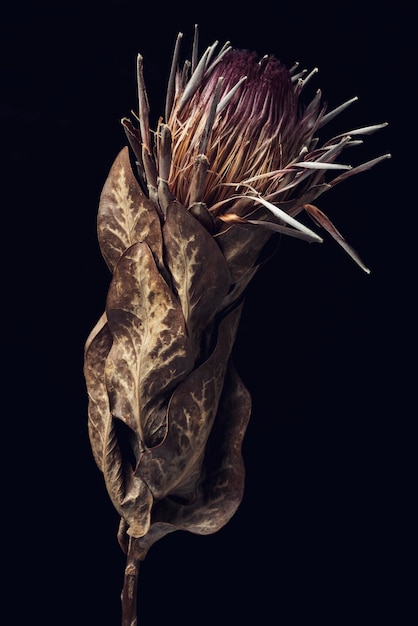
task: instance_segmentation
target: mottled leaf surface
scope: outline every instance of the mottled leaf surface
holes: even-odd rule
[[[133,469],[123,458],[116,433],[115,419],[111,419],[106,423],[105,434],[105,447],[103,463],[103,471],[107,490],[112,502],[119,514],[123,517],[127,524],[127,533],[135,537],[142,537],[149,531],[153,501],[152,495],[146,484],[140,479],[133,476]]]
[[[251,397],[232,363],[230,363],[228,369],[219,408],[206,451],[205,464],[205,480],[200,490],[199,499],[193,507],[193,512],[189,512],[185,506],[177,515],[176,523],[193,532],[203,534],[215,532],[228,522],[235,512],[242,500],[244,491],[245,469],[242,453],[242,444],[250,417],[251,411]]]
[[[219,323],[217,343],[211,355],[203,364],[188,375],[173,393],[168,410],[168,430],[165,438],[160,445],[151,450],[147,450],[142,456],[135,474],[142,477],[149,486],[155,498],[158,499],[181,488],[183,481],[190,482],[190,473],[196,474],[196,461],[203,460],[202,456],[216,416],[230,353],[235,339],[242,307],[236,307]]]
[[[190,343],[185,330],[184,321],[180,305],[159,273],[150,249],[146,243],[137,243],[130,247],[122,256],[116,266],[109,290],[106,309],[109,328],[112,336],[112,346],[106,361],[105,376],[112,415],[124,421],[145,445],[152,447],[164,436],[166,427],[165,402],[174,388],[193,367]]]
[[[107,321],[106,315],[103,315],[90,334],[85,346],[85,365],[84,369],[89,399],[89,412],[88,428],[94,459],[104,475],[107,491],[116,509],[126,520],[129,527],[129,532],[135,536],[143,536],[149,529],[153,498],[147,486],[139,479],[134,477],[132,468],[124,457],[118,441],[115,425],[115,419],[111,414],[108,394],[105,382],[105,366],[112,344],[112,338]]]
[[[84,373],[86,382],[89,401],[88,406],[88,429],[90,441],[94,458],[99,467],[103,472],[103,457],[105,445],[105,436],[106,424],[111,418],[107,391],[104,377],[105,365],[105,361],[112,345],[112,338],[107,325],[105,315],[103,315],[98,322],[90,334],[85,347],[85,356]]]
[[[146,197],[136,179],[131,167],[128,148],[124,147],[116,158],[111,168],[100,197],[97,226],[99,242],[102,254],[109,268],[112,272],[119,258],[128,247],[137,242],[147,242],[154,255],[158,265],[162,267],[162,240],[160,219],[153,203]]]
[[[231,519],[242,501],[245,483],[245,468],[242,453],[242,444],[251,413],[251,397],[231,362],[226,375],[224,387],[217,414],[206,449],[204,463],[201,472],[202,480],[195,485],[195,492],[190,494],[195,498],[189,503],[183,504],[169,497],[163,499],[155,505],[151,525],[146,535],[136,540],[135,549],[138,558],[143,560],[154,543],[164,536],[177,530],[182,530],[200,534],[210,534],[218,531]],[[120,544],[126,549],[126,524],[122,521],[119,536]]]
[[[163,227],[163,233],[166,264],[172,276],[174,285],[180,300],[188,332],[197,351],[200,347],[200,339],[203,329],[209,325],[214,315],[220,308],[230,286],[230,277],[228,268],[224,258],[213,238],[197,219],[178,202],[172,202],[167,208],[166,220]]]

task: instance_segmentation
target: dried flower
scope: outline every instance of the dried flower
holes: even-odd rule
[[[244,473],[241,446],[251,410],[250,397],[230,359],[238,327],[246,287],[262,263],[266,243],[277,232],[311,241],[322,241],[317,234],[295,218],[302,210],[328,231],[367,272],[360,259],[320,209],[312,204],[322,193],[356,173],[369,169],[389,154],[352,168],[338,161],[344,148],[361,143],[357,138],[385,127],[385,123],[343,133],[321,144],[317,131],[354,101],[355,97],[328,113],[319,93],[302,109],[299,95],[313,74],[285,68],[276,58],[265,57],[258,61],[254,54],[225,46],[216,54],[216,42],[198,59],[196,29],[192,60],[179,69],[178,64],[181,35],[177,39],[167,92],[165,118],[159,120],[155,133],[150,131],[148,101],[144,82],[142,56],[138,56],[139,125],[124,117],[122,123],[130,144],[136,171],[132,170],[130,152],[126,146],[115,160],[101,194],[98,217],[98,237],[104,259],[113,274],[104,313],[85,344],[85,374],[89,397],[89,431],[94,457],[103,475],[111,499],[121,518],[119,541],[128,554],[127,576],[135,576],[132,564],[144,559],[152,543],[178,528],[201,534],[216,532],[232,517],[243,497]]]
[[[311,203],[322,194],[354,174],[365,171],[391,155],[387,154],[353,168],[337,161],[344,149],[363,143],[360,138],[385,127],[386,123],[363,127],[339,134],[321,144],[317,132],[358,99],[354,97],[328,113],[319,89],[308,106],[302,107],[300,95],[317,70],[298,72],[298,64],[289,70],[273,57],[267,55],[258,61],[256,55],[245,50],[234,50],[227,44],[215,55],[217,43],[210,46],[197,63],[197,30],[191,63],[186,62],[181,72],[177,68],[181,33],[177,39],[166,100],[165,123],[160,119],[153,143],[148,120],[148,102],[144,84],[142,58],[138,56],[139,117],[140,128],[136,129],[127,118],[122,121],[137,160],[141,186],[164,214],[165,208],[173,197],[194,213],[204,213],[201,218],[226,252],[237,256],[238,240],[242,237],[242,249],[251,241],[254,259],[274,231],[311,241],[321,242],[322,238],[294,218],[305,210],[315,222],[327,230],[365,271],[369,271],[352,248],[323,213]],[[229,229],[232,224],[262,227],[255,229]],[[236,259],[237,271],[243,273],[242,259]],[[234,251],[230,251],[230,238],[234,241]],[[260,246],[255,246],[256,239],[260,239]]]

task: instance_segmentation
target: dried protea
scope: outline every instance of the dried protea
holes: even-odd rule
[[[358,138],[386,126],[382,123],[341,134],[321,144],[319,130],[354,101],[355,97],[328,113],[319,91],[306,107],[301,104],[301,92],[313,73],[290,71],[273,57],[262,57],[226,45],[216,53],[216,42],[198,59],[196,29],[191,62],[179,69],[179,34],[168,83],[165,115],[151,133],[148,101],[144,82],[142,57],[138,55],[139,112],[135,120],[121,120],[131,146],[123,148],[113,164],[101,195],[98,217],[98,237],[104,259],[113,274],[104,313],[86,342],[85,373],[89,397],[89,431],[94,457],[103,474],[108,493],[121,518],[119,541],[129,556],[122,599],[124,624],[134,624],[137,567],[155,541],[178,528],[205,535],[217,531],[231,518],[242,500],[245,470],[240,449],[252,407],[250,397],[230,359],[246,288],[265,258],[262,253],[271,237],[277,232],[311,241],[323,241],[314,231],[295,219],[304,210],[336,239],[365,271],[369,271],[329,220],[313,203],[327,189],[389,157],[385,155],[353,168],[338,161],[344,148],[361,143]]]

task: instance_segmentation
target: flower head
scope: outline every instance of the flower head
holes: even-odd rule
[[[319,89],[307,105],[302,105],[301,96],[304,86],[316,72],[298,71],[298,64],[289,70],[273,56],[264,56],[259,60],[254,52],[232,49],[228,43],[216,54],[217,42],[210,46],[198,61],[196,29],[192,60],[179,69],[178,62],[181,33],[177,39],[166,99],[165,122],[161,117],[152,142],[148,117],[148,103],[143,76],[142,57],[138,55],[139,128],[135,128],[128,118],[122,121],[137,159],[141,184],[163,213],[168,203],[173,197],[189,210],[208,209],[207,221],[220,246],[228,248],[225,234],[234,225],[248,225],[265,231],[259,240],[264,242],[275,231],[311,241],[322,241],[321,237],[294,218],[305,210],[317,225],[324,227],[346,250],[363,269],[368,272],[357,254],[323,213],[311,203],[324,192],[356,173],[366,170],[390,156],[386,154],[354,168],[339,161],[343,149],[362,143],[359,137],[370,134],[384,127],[385,123],[365,127],[342,133],[321,143],[319,133],[328,122],[358,99],[354,97],[328,113]],[[235,249],[241,236],[234,231]]]
[[[199,194],[214,215],[224,213],[226,200],[234,196],[237,188],[246,191],[254,190],[261,195],[266,195],[277,186],[274,170],[281,167],[284,152],[289,155],[293,149],[291,132],[295,124],[297,112],[297,100],[288,71],[275,58],[265,58],[259,63],[256,56],[247,51],[232,50],[222,57],[210,73],[202,80],[202,84],[194,95],[183,102],[183,98],[173,107],[168,123],[173,139],[173,150],[169,184],[175,196],[187,206],[196,199],[191,197],[186,171],[193,171],[193,163],[204,150],[209,166]],[[209,111],[216,101],[216,114],[209,134],[206,128],[207,121],[201,111]]]

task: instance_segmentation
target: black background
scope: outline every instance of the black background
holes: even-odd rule
[[[201,51],[215,40],[277,56],[286,64],[320,68],[310,93],[320,87],[331,108],[356,95],[360,100],[334,122],[330,132],[387,121],[390,125],[344,157],[357,163],[391,151],[393,158],[322,196],[318,203],[373,270],[369,277],[328,237],[321,246],[283,238],[278,253],[252,281],[234,353],[236,365],[253,397],[253,411],[243,449],[247,472],[244,502],[228,525],[208,538],[177,532],[154,545],[141,569],[139,598],[139,625],[269,623],[286,625],[408,623],[404,615],[412,587],[405,572],[412,555],[408,531],[415,491],[410,485],[414,462],[411,440],[416,411],[413,399],[415,345],[412,322],[415,285],[413,244],[407,242],[413,230],[416,185],[409,155],[413,143],[412,48],[409,10],[399,2],[389,11],[376,2],[290,4],[260,0],[254,3],[185,3],[103,2],[96,7],[84,3],[16,4],[4,7],[1,25],[2,220],[3,398],[3,508],[4,575],[9,583],[5,600],[14,617],[9,623],[76,624],[104,626],[119,624],[124,557],[116,541],[118,519],[91,455],[87,432],[87,400],[82,370],[84,341],[103,309],[109,278],[96,238],[96,216],[99,194],[113,160],[126,141],[119,120],[136,108],[135,62],[138,51],[143,55],[153,124],[162,111],[168,70],[176,34],[184,32],[183,55],[188,56],[195,22],[200,25]]]

